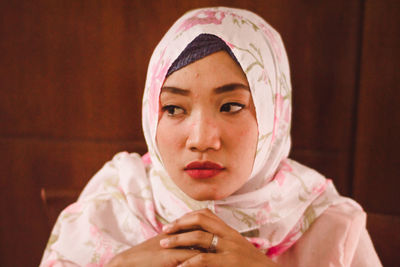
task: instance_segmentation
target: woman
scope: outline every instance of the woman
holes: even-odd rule
[[[136,154],[119,153],[91,179],[78,200],[62,212],[54,228],[42,261],[42,266],[62,265],[103,266],[254,266],[381,266],[365,227],[365,214],[359,205],[350,199],[339,196],[331,182],[315,171],[287,158],[290,147],[291,89],[288,61],[280,36],[262,19],[250,11],[228,8],[205,8],[188,12],[172,26],[155,50],[150,61],[143,101],[143,127],[149,152],[141,158]]]

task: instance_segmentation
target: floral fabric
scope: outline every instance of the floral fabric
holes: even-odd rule
[[[328,207],[335,204],[345,203],[361,211],[359,205],[350,199],[339,196],[330,180],[313,170],[288,158],[290,147],[291,101],[292,92],[288,59],[280,36],[269,24],[251,11],[220,7],[193,10],[185,14],[170,28],[156,48],[150,60],[143,99],[143,127],[149,153],[142,157],[136,154],[119,153],[92,178],[77,201],[62,212],[55,225],[42,261],[42,267],[62,262],[86,266],[102,266],[115,255],[158,234],[163,224],[170,222],[193,210],[208,208],[227,223],[245,236],[274,260],[290,248]],[[226,199],[215,201],[197,201],[190,198],[174,184],[165,170],[155,140],[159,110],[159,94],[167,72],[172,63],[192,40],[202,33],[213,34],[225,41],[236,57],[247,77],[255,107],[259,133],[257,151],[251,176],[242,188]]]

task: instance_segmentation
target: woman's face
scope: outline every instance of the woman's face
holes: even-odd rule
[[[258,130],[254,106],[246,77],[242,70],[226,52],[221,51],[210,55],[184,67],[170,75],[165,81],[160,94],[160,109],[159,120],[156,137],[157,144],[165,167],[171,178],[179,188],[192,198],[198,200],[215,200],[225,198],[239,189],[248,179],[251,173],[256,151],[258,135]]]

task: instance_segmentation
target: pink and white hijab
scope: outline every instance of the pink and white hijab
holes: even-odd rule
[[[143,100],[143,127],[149,153],[141,158],[136,154],[119,153],[94,176],[85,188],[78,201],[62,212],[54,228],[42,261],[42,266],[48,266],[51,262],[66,261],[88,266],[101,266],[114,255],[159,233],[163,224],[174,220],[191,211],[203,208],[209,208],[229,225],[241,233],[272,258],[279,256],[298,240],[316,218],[331,205],[347,202],[359,208],[356,202],[338,195],[331,181],[315,171],[288,158],[290,148],[291,90],[289,64],[282,40],[277,32],[259,16],[246,10],[222,7],[193,10],[185,14],[170,28],[156,48],[150,61]],[[255,106],[259,133],[257,151],[251,177],[241,189],[225,199],[216,201],[197,201],[190,198],[173,183],[164,168],[155,140],[159,110],[159,94],[169,67],[191,41],[203,33],[213,34],[225,41],[235,55],[247,77]]]

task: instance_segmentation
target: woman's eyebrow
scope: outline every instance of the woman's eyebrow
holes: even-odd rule
[[[228,84],[215,88],[214,91],[217,94],[219,94],[236,90],[237,89],[241,89],[245,90],[250,91],[250,88],[246,85],[239,83],[231,83],[233,84]]]
[[[239,83],[231,83],[214,88],[214,93],[219,94],[225,93],[226,92],[230,92],[239,89],[250,91],[249,87],[246,85]],[[190,95],[190,90],[175,87],[169,86],[165,86],[161,88],[161,93],[167,92],[181,95],[186,96]]]
[[[161,88],[161,93],[166,92],[182,95],[186,96],[190,94],[190,91],[185,89],[178,88],[176,87],[165,86]]]

